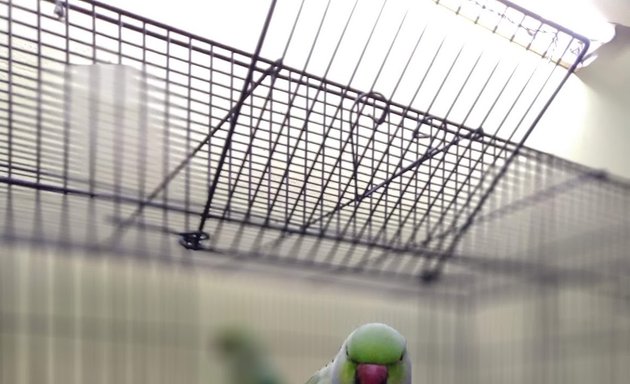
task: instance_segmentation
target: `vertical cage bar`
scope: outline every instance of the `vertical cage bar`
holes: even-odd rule
[[[230,121],[230,125],[222,152],[220,156],[215,175],[208,192],[208,198],[201,217],[200,223],[198,228],[198,232],[203,232],[208,215],[218,184],[228,152],[231,148],[231,142],[236,126],[240,110],[247,96],[247,91],[251,84],[256,63],[257,63],[263,43],[273,15],[277,0],[272,0],[268,12],[256,49],[255,53],[249,66],[247,75],[238,101],[231,115]]]

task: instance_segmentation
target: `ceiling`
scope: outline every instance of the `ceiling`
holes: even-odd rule
[[[630,25],[630,1],[626,0],[597,0],[593,2],[602,13],[609,21],[617,24]]]
[[[611,22],[615,24],[615,36],[612,41],[600,48],[597,59],[592,64],[578,72],[578,76],[587,84],[593,88],[601,91],[616,92],[625,90],[630,82],[630,75],[627,70],[630,66],[630,1],[626,0],[598,0],[594,2],[603,15]],[[618,92],[624,94],[627,92]]]
[[[615,25],[615,37],[596,51],[596,59],[576,72],[577,78],[567,83],[545,115],[529,141],[528,145],[580,163],[592,167],[604,170],[621,177],[630,178],[630,168],[627,161],[627,144],[630,140],[630,131],[627,118],[630,101],[630,7],[630,0],[592,0],[604,17]]]

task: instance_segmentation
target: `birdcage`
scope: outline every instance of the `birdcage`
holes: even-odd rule
[[[149,260],[209,270],[242,269],[339,286],[350,286],[471,306],[530,287],[546,292],[571,283],[591,287],[611,300],[628,300],[623,268],[627,268],[629,183],[614,177],[524,146],[527,138],[588,51],[589,40],[507,1],[271,1],[266,16],[242,33],[256,32],[257,43],[246,52],[94,0],[34,1],[0,0],[0,185],[2,242],[8,246],[54,247],[64,253],[106,254],[113,259]],[[619,346],[610,356],[627,356],[628,348]],[[560,355],[549,352],[548,365]],[[454,361],[462,358],[454,346]]]

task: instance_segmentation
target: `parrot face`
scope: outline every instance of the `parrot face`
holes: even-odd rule
[[[406,342],[403,336],[394,329],[384,324],[370,323],[357,328],[346,340],[335,358],[332,368],[332,384],[411,384],[411,365],[406,350]]]

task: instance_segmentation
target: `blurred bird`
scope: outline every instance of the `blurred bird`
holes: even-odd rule
[[[388,325],[377,323],[370,323],[361,326],[352,332],[346,339],[333,361],[317,372],[306,384],[411,384],[411,365],[406,348],[406,340],[400,333]]]
[[[213,341],[212,346],[223,358],[225,364],[228,381],[229,384],[284,384],[275,368],[268,359],[266,352],[263,347],[252,334],[243,329],[237,328],[226,328],[220,332]]]

